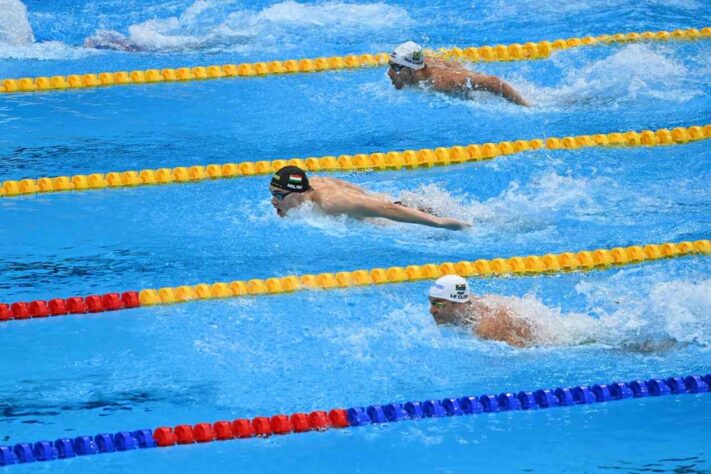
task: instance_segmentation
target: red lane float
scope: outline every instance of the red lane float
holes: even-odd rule
[[[22,302],[13,303],[10,307],[14,319],[26,319],[30,318],[29,311],[26,303]]]
[[[45,301],[32,301],[29,305],[29,311],[30,317],[35,318],[39,318],[48,317],[50,313],[49,314],[49,309]]]
[[[233,433],[236,438],[247,438],[255,436],[255,431],[249,419],[236,419],[232,424]]]
[[[141,306],[138,291],[129,291],[122,293],[110,293],[102,295],[92,295],[85,297],[72,297],[64,299],[58,298],[47,301],[43,300],[37,300],[29,302],[17,302],[10,305],[0,303],[0,321],[17,320],[74,314],[96,313],[124,309],[136,308]]]
[[[218,421],[213,424],[213,428],[215,433],[215,438],[218,440],[225,440],[232,439],[236,436],[234,436],[231,423],[228,421]]]
[[[224,420],[213,423],[199,423],[194,426],[180,424],[174,428],[162,427],[155,430],[145,429],[98,434],[93,436],[80,435],[73,439],[61,438],[54,441],[42,440],[31,443],[18,443],[13,446],[0,446],[0,466],[58,459],[128,450],[172,446],[180,444],[204,443],[219,440],[250,437],[258,435],[256,427],[263,433],[278,434],[294,433],[318,429],[325,420],[329,427],[354,427],[426,418],[434,418],[574,406],[667,395],[698,394],[710,392],[711,374],[675,377],[655,378],[646,381],[639,379],[627,383],[618,381],[607,384],[583,385],[531,391],[507,392],[464,397],[402,402],[332,410],[327,414],[321,411],[309,414],[275,415],[270,418],[238,419],[231,423]]]
[[[68,310],[66,308],[65,299],[53,299],[48,302],[50,313],[53,316],[65,315],[68,314]]]
[[[11,310],[9,305],[5,304],[0,304],[0,321],[6,321],[12,319],[13,317]]]
[[[157,445],[163,447],[181,444],[203,443],[218,440],[226,440],[238,438],[263,437],[311,431],[321,431],[331,428],[345,428],[349,426],[346,410],[342,409],[334,409],[329,412],[321,411],[315,411],[308,414],[300,413],[289,415],[280,414],[270,417],[256,417],[252,419],[237,419],[231,422],[224,420],[213,423],[199,423],[193,426],[187,425],[180,425],[173,427],[158,427],[153,432],[153,436]]]
[[[409,265],[405,268],[401,267],[379,268],[331,273],[296,275],[230,282],[202,283],[193,286],[185,285],[173,288],[144,289],[139,292],[112,293],[52,300],[48,303],[40,300],[29,303],[19,302],[9,306],[0,304],[0,320],[38,318],[56,315],[94,313],[147,306],[200,300],[268,294],[281,294],[300,290],[342,288],[357,286],[419,281],[453,273],[466,277],[493,277],[509,275],[535,275],[574,271],[606,270],[612,267],[689,256],[697,254],[711,255],[711,239],[673,243],[638,245],[608,249],[586,250],[556,254],[503,257],[473,261],[447,262],[435,264]],[[45,304],[49,308],[46,315]]]

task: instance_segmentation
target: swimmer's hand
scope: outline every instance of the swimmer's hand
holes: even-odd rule
[[[453,219],[449,218],[440,218],[440,227],[445,229],[452,230],[463,230],[467,228],[471,227],[471,224]]]

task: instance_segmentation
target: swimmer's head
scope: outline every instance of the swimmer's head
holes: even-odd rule
[[[406,67],[411,69],[418,70],[424,68],[425,64],[424,59],[424,54],[422,48],[417,44],[411,41],[409,41],[398,46],[390,55],[389,63]]]
[[[412,41],[409,41],[400,45],[391,53],[388,64],[389,68],[387,73],[396,89],[401,89],[404,85],[412,83],[416,80],[414,72],[425,68],[424,53],[421,47]]]
[[[470,302],[470,293],[467,281],[462,277],[455,275],[445,275],[434,282],[429,291],[430,312],[438,324],[447,324],[456,323],[461,320],[463,315],[461,313],[466,303]]]
[[[287,166],[278,170],[272,177],[269,188],[272,196],[271,202],[280,217],[284,217],[288,210],[299,206],[304,200],[304,193],[312,189],[307,178],[305,171],[298,167],[294,166]]]

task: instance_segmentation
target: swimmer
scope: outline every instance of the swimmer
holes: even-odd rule
[[[462,277],[455,275],[446,275],[436,281],[429,290],[430,313],[438,325],[449,325],[466,327],[481,339],[504,342],[514,347],[523,348],[538,346],[602,344],[637,353],[658,353],[685,346],[690,343],[679,341],[667,335],[643,334],[639,328],[634,328],[631,334],[625,334],[624,328],[616,321],[612,327],[596,318],[581,314],[572,314],[567,317],[562,317],[554,312],[537,310],[529,300],[523,308],[520,298],[505,298],[488,295],[479,298],[471,294],[467,281]]]
[[[317,208],[330,215],[344,214],[357,219],[374,218],[383,218],[399,222],[417,224],[452,230],[461,230],[471,226],[470,224],[449,218],[441,217],[422,211],[391,202],[369,194],[360,187],[339,179],[320,177],[308,178],[303,170],[295,166],[283,167],[273,175],[269,187],[272,198],[271,202],[280,217],[285,217],[289,210],[296,208],[306,202],[312,202]]]
[[[86,48],[110,50],[128,52],[135,52],[142,51],[142,48],[138,45],[130,41],[126,36],[114,31],[108,30],[98,30],[93,36],[86,38],[83,46]]]
[[[495,76],[482,74],[470,71],[458,63],[430,57],[425,57],[421,47],[414,42],[409,41],[397,47],[391,54],[387,73],[394,87],[399,90],[406,86],[415,85],[429,86],[435,91],[452,94],[462,94],[471,91],[484,90],[500,96],[513,103],[527,107],[531,105],[514,89],[504,81]]]
[[[484,303],[482,298],[477,298],[470,294],[467,281],[462,277],[455,275],[446,275],[435,281],[429,292],[430,312],[438,324],[471,326],[477,336],[484,339],[504,342],[512,346],[521,348],[533,345],[534,333],[529,323],[515,315],[510,309],[503,306],[493,307]]]

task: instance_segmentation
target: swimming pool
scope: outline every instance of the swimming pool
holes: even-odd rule
[[[392,402],[705,373],[710,369],[709,259],[693,256],[593,272],[470,280],[477,293],[503,295],[529,318],[551,327],[549,345],[522,351],[433,325],[425,299],[431,281],[185,303],[90,315],[3,322],[2,370],[3,445],[87,434]],[[186,184],[0,198],[0,301],[10,302],[255,278],[708,239],[709,233],[709,141],[674,146],[531,151],[483,162],[413,171],[334,173],[367,188],[427,204],[476,224],[463,233],[400,225],[378,226],[301,211],[298,218],[278,219],[270,205],[264,176]],[[417,91],[394,91],[382,68],[27,94],[0,94],[0,180],[126,170],[360,153],[711,124],[708,40],[636,43],[564,50],[545,60],[475,64],[475,68],[502,76],[538,104],[528,111],[484,95],[469,102]],[[474,5],[464,2],[351,3],[238,2],[25,2],[35,42],[0,46],[0,78],[201,65],[385,51],[410,38],[433,47],[510,43],[620,32],[705,27],[704,2],[518,2],[514,5],[491,0]],[[582,470],[709,469],[709,394],[627,400],[620,403],[413,421],[282,437],[241,440],[64,460],[50,465],[59,472],[237,469],[258,472],[331,470],[360,471]],[[79,46],[100,28],[130,34],[148,52],[135,53],[88,50]],[[41,469],[41,463],[6,469]]]

